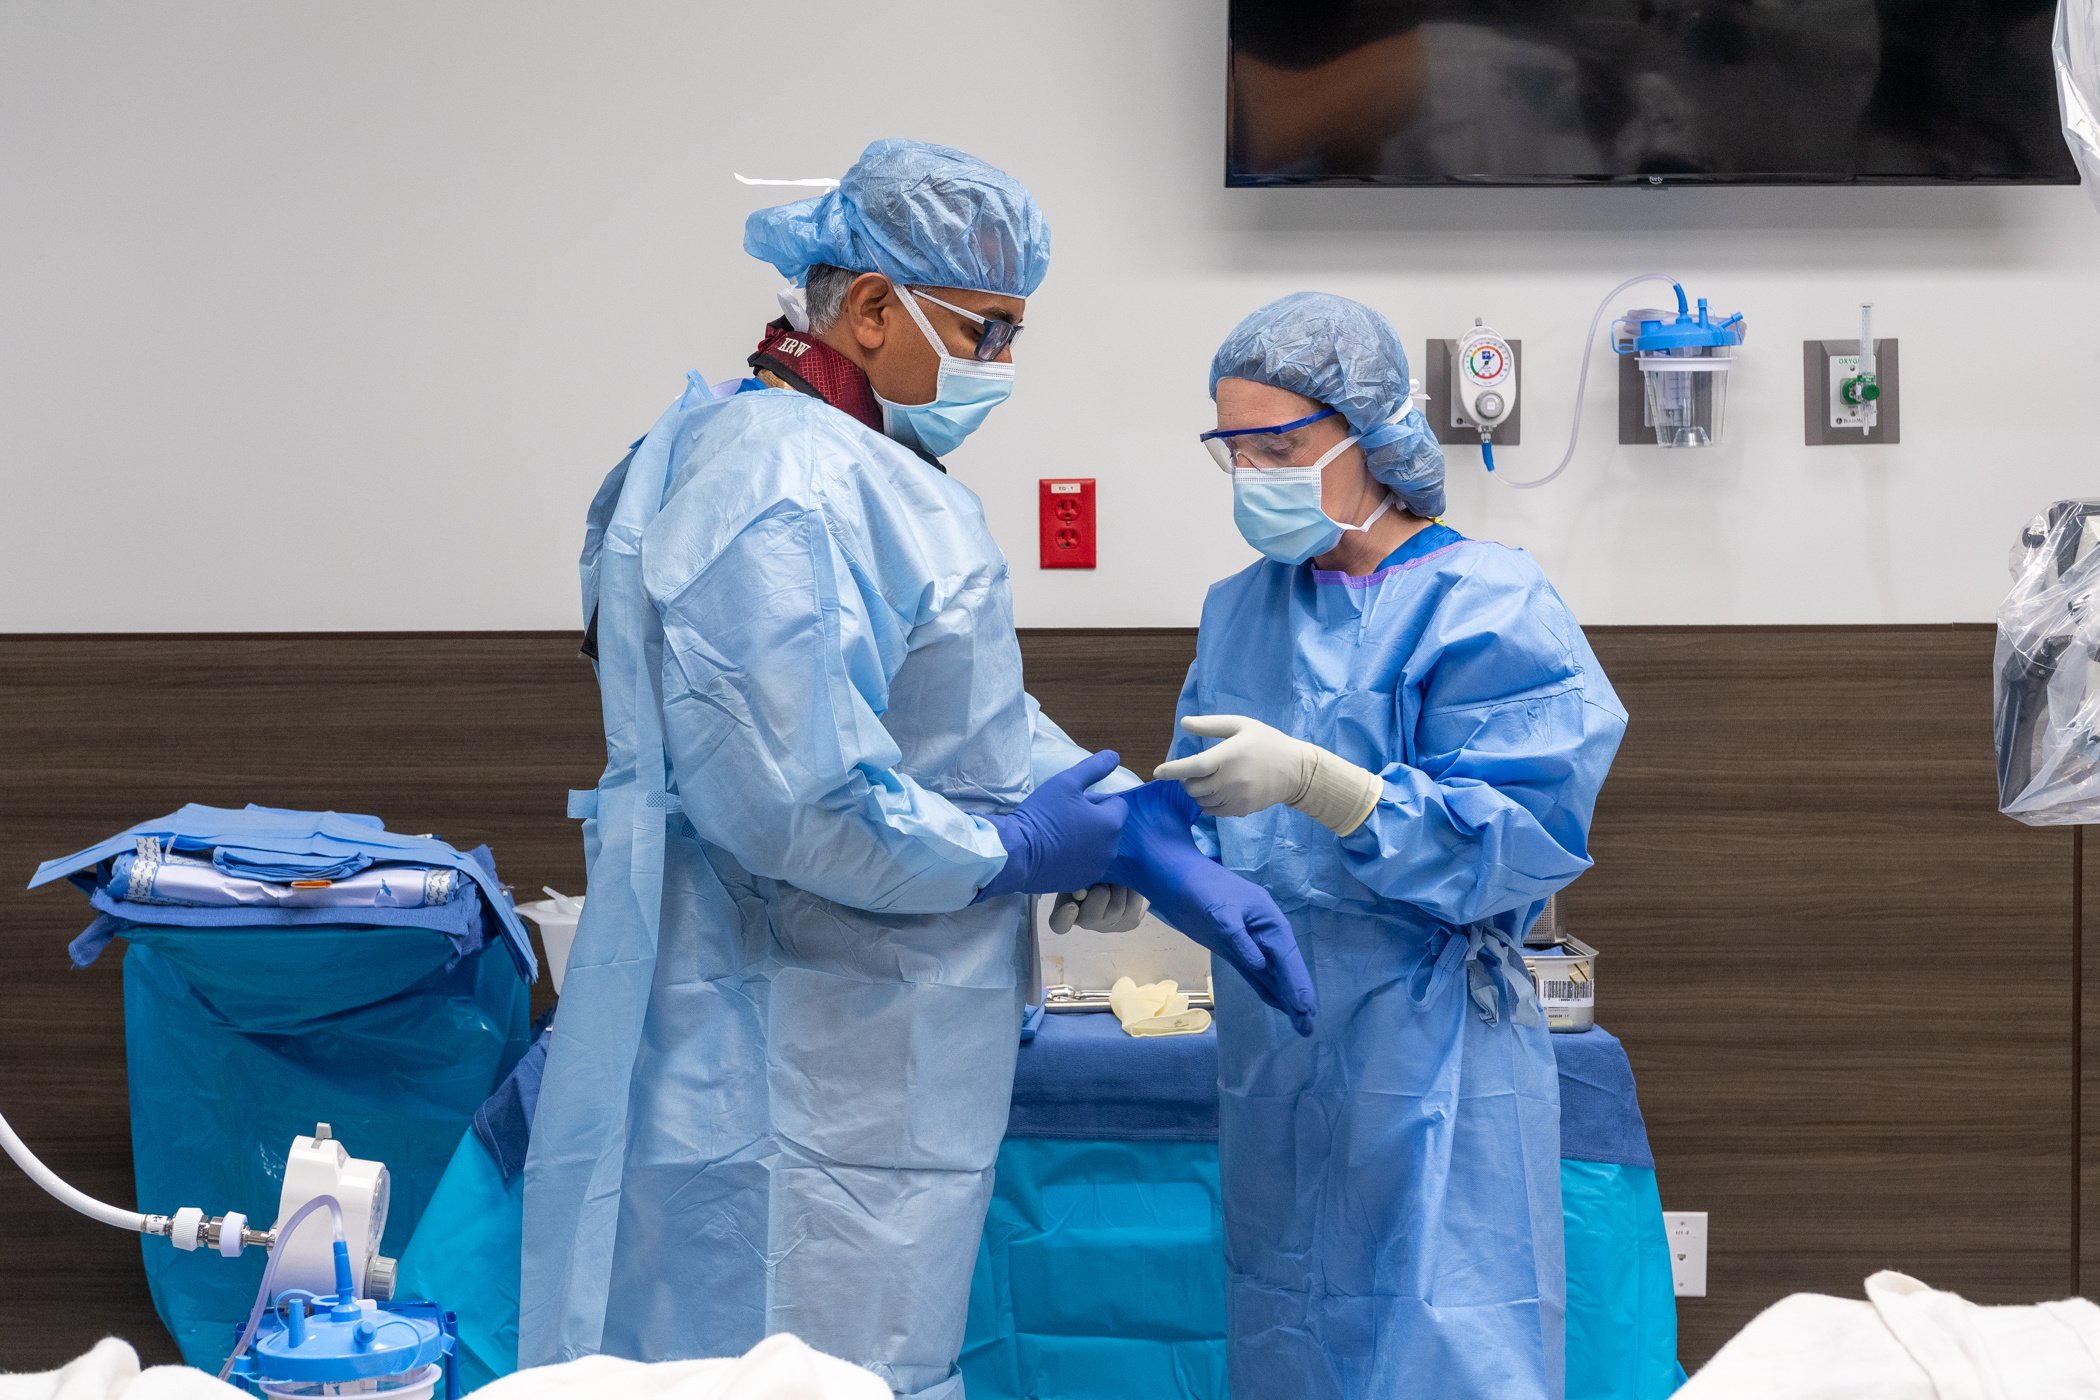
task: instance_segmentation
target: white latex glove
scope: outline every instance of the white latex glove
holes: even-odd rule
[[[1140,986],[1129,976],[1118,978],[1110,991],[1111,1007],[1128,1035],[1139,1037],[1198,1034],[1210,1027],[1212,1017],[1206,1010],[1190,1008],[1190,997],[1171,980]]]
[[[1149,907],[1146,898],[1135,890],[1119,884],[1100,883],[1080,892],[1056,895],[1047,925],[1057,934],[1067,933],[1074,925],[1098,932],[1125,933],[1135,930]]]
[[[1290,805],[1345,837],[1368,818],[1384,788],[1377,776],[1321,747],[1292,737],[1258,720],[1237,714],[1185,717],[1181,728],[1193,735],[1223,740],[1201,752],[1163,764],[1154,770],[1154,778],[1179,781],[1204,812],[1214,816],[1244,816],[1278,804]]]

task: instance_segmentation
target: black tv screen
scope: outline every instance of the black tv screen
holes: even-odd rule
[[[2051,50],[2055,0],[1229,0],[1228,185],[1559,185],[1705,183],[2076,183],[2077,176],[2060,129]]]

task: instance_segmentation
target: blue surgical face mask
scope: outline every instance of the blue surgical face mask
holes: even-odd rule
[[[1240,466],[1233,469],[1235,522],[1246,541],[1265,556],[1293,566],[1333,549],[1345,533],[1367,530],[1391,508],[1394,499],[1390,495],[1360,524],[1346,525],[1327,516],[1322,509],[1322,470],[1329,462],[1358,440],[1353,436],[1344,438],[1310,466],[1263,469]]]
[[[950,354],[918,306],[917,299],[907,287],[893,283],[907,312],[940,358],[934,399],[925,404],[900,404],[876,395],[883,414],[884,432],[894,440],[938,458],[956,449],[1012,391],[1014,370],[1012,363],[983,362]]]

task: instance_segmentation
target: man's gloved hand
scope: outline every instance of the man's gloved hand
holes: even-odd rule
[[[1310,1036],[1317,1005],[1315,989],[1288,922],[1266,891],[1202,854],[1189,830],[1199,814],[1195,803],[1177,783],[1155,781],[1122,793],[1129,812],[1109,878],[1137,889],[1150,899],[1153,910],[1178,930],[1233,965],[1267,1003],[1289,1016],[1300,1034]]]
[[[1074,925],[1097,932],[1126,933],[1136,928],[1147,910],[1148,902],[1143,895],[1125,885],[1099,882],[1085,890],[1058,894],[1047,921],[1053,933],[1066,934]]]
[[[1008,854],[1006,864],[978,894],[978,900],[1009,893],[1062,893],[1100,883],[1117,848],[1127,809],[1122,795],[1091,795],[1086,789],[1115,771],[1120,760],[1114,751],[1099,751],[1039,785],[1013,812],[988,816]]]
[[[1370,814],[1383,791],[1382,781],[1374,774],[1321,747],[1291,737],[1256,719],[1235,715],[1186,716],[1181,727],[1190,734],[1224,740],[1208,749],[1156,767],[1154,778],[1181,782],[1203,811],[1214,816],[1244,816],[1280,803],[1291,806],[1343,836],[1351,834]]]

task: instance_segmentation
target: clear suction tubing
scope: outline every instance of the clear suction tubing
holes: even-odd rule
[[[1562,460],[1543,477],[1521,482],[1498,472],[1497,479],[1516,489],[1540,488],[1558,478],[1572,462],[1579,442],[1588,377],[1598,333],[1609,307],[1626,291],[1649,282],[1669,284],[1676,293],[1676,311],[1642,309],[1630,310],[1612,323],[1610,344],[1617,355],[1633,355],[1644,378],[1644,421],[1655,432],[1657,445],[1670,448],[1701,447],[1719,442],[1724,422],[1728,376],[1734,362],[1734,350],[1743,343],[1747,326],[1741,313],[1715,321],[1705,298],[1699,298],[1695,313],[1680,282],[1663,274],[1645,273],[1621,283],[1601,299],[1584,338],[1570,436]]]

